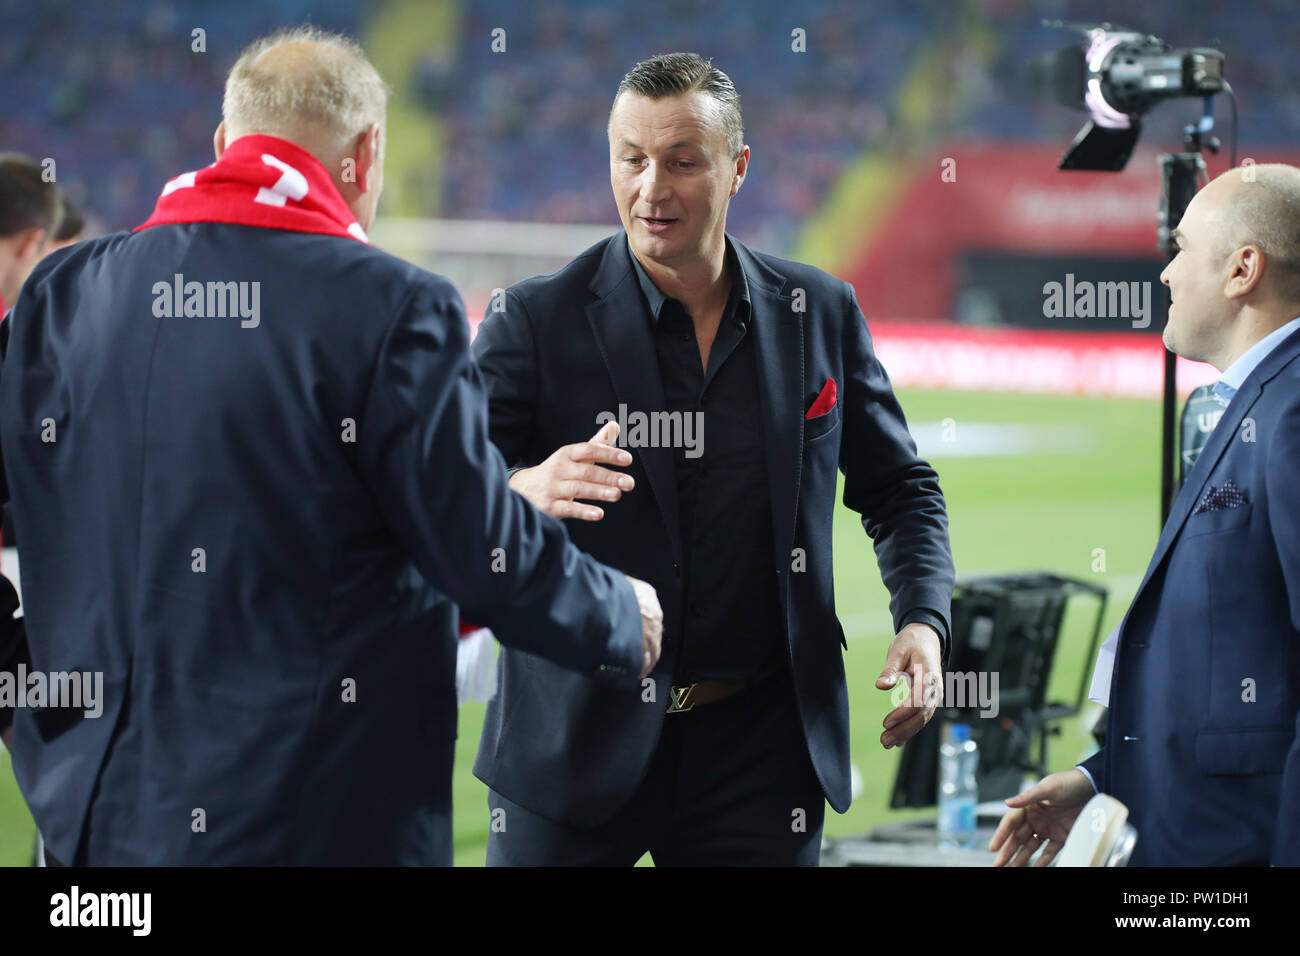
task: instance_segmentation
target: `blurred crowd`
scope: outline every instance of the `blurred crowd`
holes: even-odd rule
[[[713,58],[739,88],[754,160],[743,199],[733,204],[729,222],[738,235],[773,252],[787,252],[806,219],[825,204],[842,172],[876,145],[911,146],[956,137],[1069,142],[1082,115],[1034,99],[1021,88],[1024,65],[1031,57],[1074,42],[1071,33],[1042,26],[1042,19],[1104,20],[1157,33],[1175,45],[1217,45],[1227,53],[1227,73],[1241,97],[1242,146],[1289,145],[1300,141],[1300,21],[1290,0],[1224,5],[1200,0],[1018,2],[1014,0],[874,0],[870,4],[807,0],[793,7],[775,0],[706,4],[675,0],[646,5],[577,0],[525,5],[517,0],[477,0],[460,4],[454,44],[434,43],[407,76],[386,76],[398,95],[416,103],[440,126],[444,147],[419,212],[450,218],[616,223],[609,195],[605,122],[615,86],[632,63],[656,53],[689,49]],[[58,160],[60,185],[98,231],[130,227],[145,219],[164,180],[209,162],[225,73],[238,50],[255,36],[306,21],[366,38],[366,23],[383,1],[229,0],[219,5],[188,0],[116,4],[0,0],[0,87],[7,91],[0,113],[0,147]],[[1190,108],[1163,107],[1151,115],[1143,138],[1175,149]],[[190,32],[206,30],[206,54],[193,53]],[[504,51],[493,51],[496,28],[504,30]]]

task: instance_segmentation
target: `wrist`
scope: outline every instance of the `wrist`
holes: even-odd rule
[[[937,628],[930,624],[922,621],[913,621],[905,625],[905,629],[913,627],[915,635],[927,637],[932,637],[936,644],[936,646],[942,650],[942,638]]]

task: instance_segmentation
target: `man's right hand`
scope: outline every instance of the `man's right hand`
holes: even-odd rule
[[[1042,844],[1047,844],[1034,866],[1046,866],[1060,850],[1081,810],[1094,795],[1093,787],[1084,773],[1076,768],[1049,775],[1032,787],[1004,802],[1012,809],[1005,814],[988,846],[989,851],[1000,850],[993,866],[1023,866]]]
[[[643,669],[640,675],[643,678],[649,675],[659,658],[661,650],[663,614],[655,589],[647,582],[625,575],[633,587],[640,610],[643,641]]]
[[[578,499],[613,502],[619,500],[623,491],[632,491],[635,482],[631,476],[602,467],[600,463],[624,466],[632,463],[631,453],[613,446],[619,432],[618,423],[611,421],[602,426],[590,441],[562,446],[538,466],[518,470],[510,477],[509,486],[543,512],[558,519],[573,518],[589,521],[598,521],[605,515],[602,508],[578,503]]]

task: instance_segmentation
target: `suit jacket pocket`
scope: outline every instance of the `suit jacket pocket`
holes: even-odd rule
[[[812,419],[805,419],[804,432],[804,443],[811,442],[828,434],[839,424],[841,412],[841,406],[837,404],[824,414]]]
[[[1195,741],[1195,758],[1197,766],[1202,772],[1212,775],[1241,775],[1281,773],[1290,747],[1296,735],[1293,727],[1278,727],[1210,729],[1198,731]]]
[[[1185,534],[1189,536],[1219,532],[1241,527],[1249,523],[1252,511],[1252,504],[1248,502],[1233,508],[1227,508],[1189,516],[1185,528]]]

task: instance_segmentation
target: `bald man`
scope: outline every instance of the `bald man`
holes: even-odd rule
[[[1035,865],[1044,865],[1056,855],[1082,807],[1096,792],[1109,793],[1127,805],[1138,838],[1131,865],[1300,865],[1300,484],[1295,479],[1300,447],[1300,170],[1282,164],[1231,169],[1195,195],[1173,235],[1179,252],[1161,275],[1173,298],[1163,342],[1186,358],[1210,363],[1222,373],[1214,390],[1225,410],[1174,504],[1143,581],[1118,631],[1113,667],[1099,666],[1093,690],[1109,697],[1105,746],[1079,768],[1051,775],[1013,799],[990,844],[998,864],[1022,865],[1043,846]]]
[[[358,48],[343,38],[303,29],[255,43],[228,75],[213,165],[168,181],[149,220],[135,230],[78,244],[42,260],[15,303],[0,382],[0,443],[22,555],[26,641],[1,630],[0,729],[12,719],[15,775],[55,864],[448,864],[452,861],[451,776],[456,728],[455,667],[457,604],[502,641],[584,674],[615,677],[648,671],[659,655],[661,616],[653,590],[577,552],[563,526],[510,491],[502,458],[487,438],[486,395],[468,348],[468,327],[460,298],[448,282],[374,249],[366,240],[382,186],[386,86]]]

